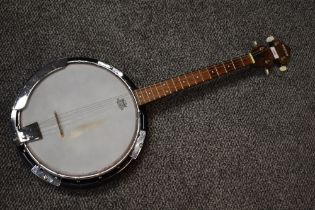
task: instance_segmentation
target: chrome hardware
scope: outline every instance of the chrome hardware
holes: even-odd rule
[[[134,146],[134,148],[131,154],[130,155],[131,158],[136,159],[138,156],[142,148],[144,140],[146,135],[146,131],[142,130],[140,130],[139,133],[139,135]]]
[[[61,182],[60,178],[52,176],[52,175],[42,169],[37,165],[35,165],[31,170],[33,174],[37,175],[36,176],[49,183],[56,186],[60,186]]]
[[[275,40],[274,36],[269,36],[268,38],[267,36],[266,42],[270,43],[271,42]]]
[[[287,71],[287,66],[282,66],[278,69],[282,72]]]
[[[21,142],[36,140],[38,140],[42,139],[42,135],[40,130],[39,127],[38,122],[31,124],[27,126],[20,128],[19,130],[22,134],[21,138],[22,136]]]
[[[38,123],[34,123],[24,127],[21,127],[20,121],[21,115],[20,117],[20,112],[17,110],[13,109],[11,115],[11,121],[13,125],[16,132],[15,134],[16,134],[15,138],[13,140],[16,144],[20,145],[24,143],[29,141],[33,141],[42,139],[42,136]]]
[[[270,74],[269,69],[265,69],[265,74],[268,76]]]
[[[253,41],[252,46],[253,48],[254,46],[254,48],[258,46],[258,45],[257,41]]]

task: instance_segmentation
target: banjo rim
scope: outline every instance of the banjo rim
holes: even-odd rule
[[[137,88],[128,77],[112,66],[96,59],[77,57],[73,58],[65,58],[50,63],[44,66],[31,77],[20,91],[14,104],[11,114],[11,119],[13,126],[16,135],[14,139],[23,155],[32,166],[32,171],[35,175],[52,184],[58,186],[61,184],[79,185],[86,184],[90,184],[105,179],[109,178],[120,172],[131,163],[133,159],[136,159],[140,152],[146,135],[145,126],[145,111],[143,106],[140,107],[133,92]],[[33,90],[40,82],[53,73],[63,69],[70,64],[79,64],[82,63],[95,65],[110,72],[122,81],[132,96],[137,113],[137,127],[131,144],[124,156],[109,168],[102,170],[90,175],[74,176],[58,173],[46,167],[37,160],[27,146],[28,139],[26,142],[20,139],[25,134],[20,131],[21,123],[21,112],[26,105],[29,98]]]

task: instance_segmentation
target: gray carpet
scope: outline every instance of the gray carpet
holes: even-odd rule
[[[225,0],[209,1],[73,1],[22,1],[0,0],[0,106],[1,110],[0,117],[0,208],[43,209],[211,209],[296,209],[315,208],[315,65],[314,52],[315,4],[314,0],[292,1],[229,1]],[[292,59],[287,73],[281,74],[276,68],[268,78],[260,71],[253,69],[205,84],[151,104],[147,106],[149,134],[139,159],[118,177],[97,187],[81,190],[52,187],[36,178],[16,151],[9,125],[10,111],[18,91],[28,79],[42,65],[58,58],[80,56],[96,58],[109,63],[124,72],[140,87],[249,51],[251,42],[256,39],[262,43],[270,33],[282,39],[292,48]]]

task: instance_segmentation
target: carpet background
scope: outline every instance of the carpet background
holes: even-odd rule
[[[0,0],[0,110],[0,208],[43,209],[162,209],[258,209],[302,209],[315,207],[315,101],[314,51],[315,0],[292,1],[244,1],[213,0],[209,1],[68,1],[64,0],[52,1],[10,1]],[[17,153],[9,126],[10,111],[18,91],[23,85],[42,65],[59,58],[79,56],[96,58],[112,65],[124,72],[139,86],[143,86],[247,52],[253,39],[262,43],[270,33],[282,39],[292,48],[292,59],[287,73],[281,74],[277,69],[268,77],[262,72],[254,69],[199,86],[151,104],[147,106],[148,124],[148,135],[140,157],[129,168],[116,178],[95,188],[80,190],[53,187],[36,178]]]

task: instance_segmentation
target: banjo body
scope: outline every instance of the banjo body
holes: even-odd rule
[[[143,108],[139,107],[133,92],[135,86],[119,71],[113,67],[97,60],[82,58],[62,59],[47,65],[31,78],[21,91],[14,105],[11,117],[16,134],[16,140],[22,153],[32,165],[32,173],[54,185],[68,184],[81,185],[93,183],[108,178],[124,169],[132,160],[137,158],[142,146],[145,137]]]

